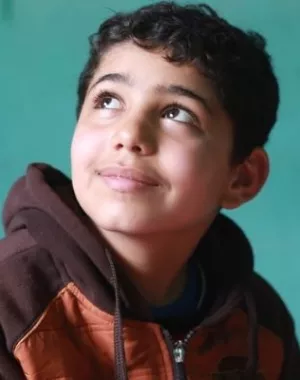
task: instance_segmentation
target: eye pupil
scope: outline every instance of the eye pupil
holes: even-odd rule
[[[110,98],[112,97],[106,97],[104,98],[103,98],[102,102],[102,106],[105,107],[109,106],[109,103],[110,105],[112,99]]]
[[[169,117],[171,118],[175,118],[177,115],[178,117],[179,111],[180,113],[179,109],[174,108],[170,110],[169,111]]]

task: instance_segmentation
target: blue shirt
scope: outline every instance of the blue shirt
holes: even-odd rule
[[[205,278],[204,273],[202,269],[198,264],[195,259],[192,258],[188,263],[187,272],[187,278],[184,290],[183,291],[179,298],[170,304],[158,307],[151,307],[152,313],[155,320],[163,319],[176,318],[189,318],[194,316],[200,308],[205,294]]]

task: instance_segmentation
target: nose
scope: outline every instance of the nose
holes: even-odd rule
[[[132,117],[128,118],[122,122],[122,125],[117,128],[115,133],[112,139],[114,149],[119,151],[123,150],[140,155],[150,155],[154,153],[157,149],[157,145],[155,127],[151,121],[145,116],[143,117],[136,118]]]

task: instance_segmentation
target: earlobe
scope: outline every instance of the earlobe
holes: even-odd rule
[[[269,170],[269,160],[267,154],[263,148],[256,148],[242,163],[233,168],[232,175],[222,201],[221,206],[227,209],[234,209],[254,198],[262,188],[268,178]]]

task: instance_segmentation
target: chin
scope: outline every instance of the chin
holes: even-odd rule
[[[159,219],[157,215],[159,213],[152,207],[145,207],[145,205],[133,204],[130,202],[127,204],[123,202],[115,202],[111,201],[99,202],[95,208],[95,203],[86,204],[85,211],[98,230],[114,231],[126,234],[137,234],[148,233],[157,228]]]
[[[100,232],[103,231],[114,232],[130,236],[137,235],[135,236],[150,234],[152,232],[148,225],[148,227],[141,225],[136,225],[124,223],[97,223],[97,228]]]
[[[146,217],[142,217],[144,218],[133,216],[131,218],[129,214],[116,217],[112,216],[106,214],[104,218],[102,214],[101,216],[95,216],[90,215],[90,217],[93,221],[99,231],[106,231],[117,232],[129,235],[134,235],[147,234],[151,233],[158,232],[160,228],[157,223],[157,218]]]

